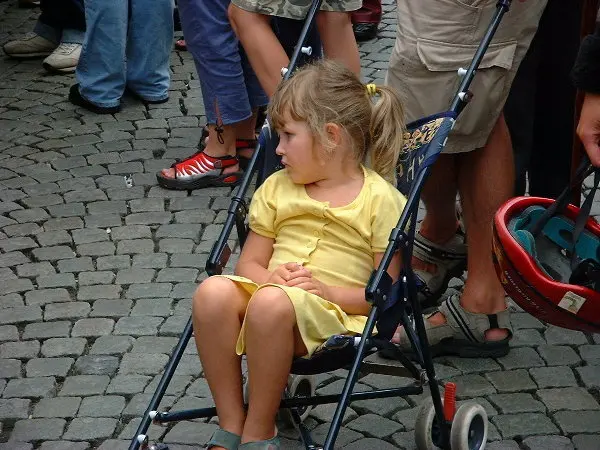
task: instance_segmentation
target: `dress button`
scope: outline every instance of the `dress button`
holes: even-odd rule
[[[317,231],[314,231],[314,236],[317,237],[321,234]]]

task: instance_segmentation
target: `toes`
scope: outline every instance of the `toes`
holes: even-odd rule
[[[175,178],[175,173],[174,169],[170,168],[168,169],[164,169],[161,171],[162,175],[168,178]]]

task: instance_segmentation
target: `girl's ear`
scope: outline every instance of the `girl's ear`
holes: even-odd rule
[[[328,123],[325,125],[325,129],[327,136],[328,140],[332,147],[341,144],[343,139],[341,127],[337,124],[333,123]]]

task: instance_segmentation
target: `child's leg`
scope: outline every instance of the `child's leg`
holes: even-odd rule
[[[233,4],[229,5],[229,17],[231,24],[243,47],[262,87],[268,96],[272,96],[281,79],[281,69],[288,66],[289,60],[283,48],[274,33],[270,25],[270,17],[256,13],[244,10]]]
[[[295,312],[291,302],[283,290],[275,287],[268,287],[259,290],[253,297],[248,306],[246,317],[245,336],[249,383],[249,408],[242,436],[242,443],[270,439],[275,435],[275,417],[279,408],[282,393],[286,385],[294,355],[305,355],[307,351],[299,336],[296,326]]]
[[[343,12],[321,11],[317,16],[317,24],[326,57],[332,59],[336,60],[344,65],[360,77],[361,70],[359,53],[352,26],[350,13]]]
[[[235,354],[235,349],[245,311],[248,294],[229,279],[218,277],[211,277],[203,282],[195,292],[193,300],[193,316],[194,334],[205,377],[208,383],[215,402],[221,428],[236,434],[241,435],[245,418],[243,406],[242,381],[240,362],[241,358]]]

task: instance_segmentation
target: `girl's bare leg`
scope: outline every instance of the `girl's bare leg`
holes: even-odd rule
[[[235,353],[235,349],[246,307],[248,294],[229,279],[220,277],[210,277],[199,286],[194,295],[192,311],[195,341],[205,376],[214,399],[221,428],[241,436],[245,419],[243,404],[241,358]]]
[[[304,355],[307,351],[299,336],[296,326],[295,312],[291,302],[283,290],[275,287],[269,287],[258,290],[247,307],[245,335],[249,382],[249,408],[242,436],[242,443],[270,439],[275,436],[275,418],[278,411],[282,393],[287,383],[293,357]]]
[[[246,11],[230,3],[229,10],[229,18],[233,28],[244,49],[265,93],[271,98],[281,79],[281,69],[288,66],[289,60],[283,48],[271,28],[269,16]]]
[[[325,55],[328,59],[333,59],[341,63],[360,77],[361,69],[359,53],[352,26],[350,14],[343,12],[321,11],[317,16],[317,24],[322,42]]]

